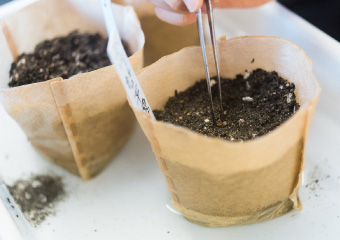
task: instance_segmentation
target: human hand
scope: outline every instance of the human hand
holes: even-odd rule
[[[155,12],[158,18],[166,22],[176,25],[184,26],[192,23],[196,21],[195,12],[202,7],[204,0],[148,0],[155,5]],[[212,0],[213,7],[222,8],[250,8],[259,6],[271,1],[273,0]]]

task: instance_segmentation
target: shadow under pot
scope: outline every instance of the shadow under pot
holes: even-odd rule
[[[152,147],[165,178],[171,197],[173,207],[188,220],[198,224],[210,227],[219,227],[255,223],[271,219],[282,215],[293,209],[302,209],[298,194],[304,164],[304,154],[308,132],[318,99],[320,88],[313,74],[310,60],[298,46],[287,40],[275,37],[242,37],[218,42],[221,77],[229,79],[222,81],[222,94],[224,103],[225,119],[217,122],[217,126],[213,126],[210,112],[205,80],[205,73],[200,47],[190,47],[168,56],[141,71],[138,76],[146,96],[159,121],[154,121],[145,113],[134,109],[135,114]],[[207,48],[210,75],[215,76],[211,49]],[[215,116],[219,116],[218,111],[217,87],[215,83],[213,90],[215,97]]]
[[[129,138],[134,126],[134,119],[133,114],[127,102],[125,93],[115,69],[111,66],[106,54],[106,31],[101,6],[94,1],[65,0],[45,0],[36,2],[19,12],[4,20],[1,25],[0,40],[0,54],[2,61],[0,68],[0,101],[9,115],[20,125],[31,143],[41,154],[54,163],[73,173],[81,176],[83,180],[89,179],[103,170]],[[118,26],[121,36],[131,55],[129,59],[135,71],[139,70],[143,64],[143,56],[144,36],[136,15],[130,7],[124,7],[113,4],[113,10],[119,15]]]

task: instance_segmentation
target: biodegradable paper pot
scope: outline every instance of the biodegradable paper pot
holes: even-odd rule
[[[78,174],[85,180],[90,178],[101,171],[112,159],[129,137],[134,125],[134,117],[126,100],[125,92],[113,67],[111,66],[87,73],[77,75],[65,80],[58,78],[43,82],[8,89],[10,65],[19,54],[31,52],[38,43],[44,40],[66,35],[75,30],[93,33],[98,32],[105,36],[106,32],[100,1],[60,0],[41,0],[8,18],[2,24],[2,30],[0,34],[0,54],[1,58],[0,75],[0,100],[7,112],[22,128],[35,148],[47,158],[73,173]],[[127,43],[133,55],[129,59],[135,71],[143,66],[143,54],[144,36],[136,15],[131,7],[125,7],[114,5],[120,34]]]
[[[138,16],[155,15],[154,12],[154,5],[148,0],[111,0],[111,2],[118,4],[124,5],[128,5],[133,6]]]
[[[234,78],[236,74],[242,73],[246,70],[252,70],[259,68],[269,71],[275,70],[284,78],[295,83],[297,99],[301,107],[290,119],[271,132],[255,139],[243,142],[230,142],[223,139],[209,137],[193,132],[186,128],[159,121],[154,121],[145,113],[134,109],[135,114],[153,148],[161,170],[164,174],[172,200],[173,207],[181,213],[190,221],[210,227],[216,227],[259,222],[277,217],[293,209],[302,209],[297,193],[301,180],[301,173],[304,167],[304,153],[309,126],[316,106],[320,90],[312,71],[311,62],[301,49],[291,42],[284,39],[273,37],[242,37],[219,42],[220,68],[222,77]],[[204,67],[200,47],[190,47],[163,58],[154,64],[142,70],[138,75],[144,91],[152,109],[162,109],[169,97],[174,95],[175,90],[182,91],[193,85],[197,81],[205,78]],[[213,63],[211,48],[207,48],[209,63]],[[211,64],[210,71],[215,68]],[[212,70],[211,77],[216,74]]]
[[[153,63],[162,57],[173,53],[185,47],[199,45],[199,40],[198,35],[197,28],[196,24],[192,24],[184,27],[172,25],[158,19],[154,12],[154,6],[147,0],[112,0],[113,2],[121,4],[127,4],[132,5],[135,9],[137,13],[140,20],[143,31],[145,35],[146,40],[144,54],[144,60],[145,66],[149,65]]]

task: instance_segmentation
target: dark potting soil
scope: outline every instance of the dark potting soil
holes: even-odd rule
[[[54,210],[56,203],[62,199],[65,195],[63,182],[60,177],[55,176],[41,175],[31,177],[29,180],[19,180],[12,186],[7,186],[12,196],[21,209],[26,218],[34,225],[36,226],[44,221],[47,216],[55,213]]]
[[[282,78],[275,72],[268,72],[258,68],[251,73],[247,72],[243,75],[237,75],[235,79],[221,79],[224,114],[224,121],[219,121],[214,126],[211,116],[206,80],[202,80],[196,83],[191,87],[182,92],[175,91],[175,96],[169,98],[165,106],[164,110],[155,110],[154,114],[157,120],[159,120],[177,125],[186,127],[194,131],[208,136],[219,137],[232,141],[248,140],[265,134],[273,130],[295,113],[299,108],[294,91],[295,85]],[[218,85],[215,80],[212,80],[212,91],[214,103],[214,109],[215,117],[219,120],[218,103]]]
[[[106,52],[107,44],[107,39],[102,38],[100,34],[79,33],[78,31],[75,31],[66,36],[44,41],[37,45],[33,53],[25,54],[27,53],[21,54],[11,66],[9,87],[14,87],[48,80],[57,77],[61,77],[65,79],[77,74],[92,71],[107,66],[111,64]],[[127,50],[127,45],[123,42],[124,47],[128,55],[130,55]]]

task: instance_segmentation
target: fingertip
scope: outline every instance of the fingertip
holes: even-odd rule
[[[216,7],[221,8],[251,8],[258,7],[265,4],[269,2],[276,1],[274,0],[251,0],[253,1],[245,0],[226,0],[222,1],[215,1],[213,5]]]
[[[155,7],[155,13],[157,17],[163,21],[174,25],[181,26],[185,26],[193,23],[196,21],[195,14],[191,13],[179,13],[173,12],[157,7]]]

